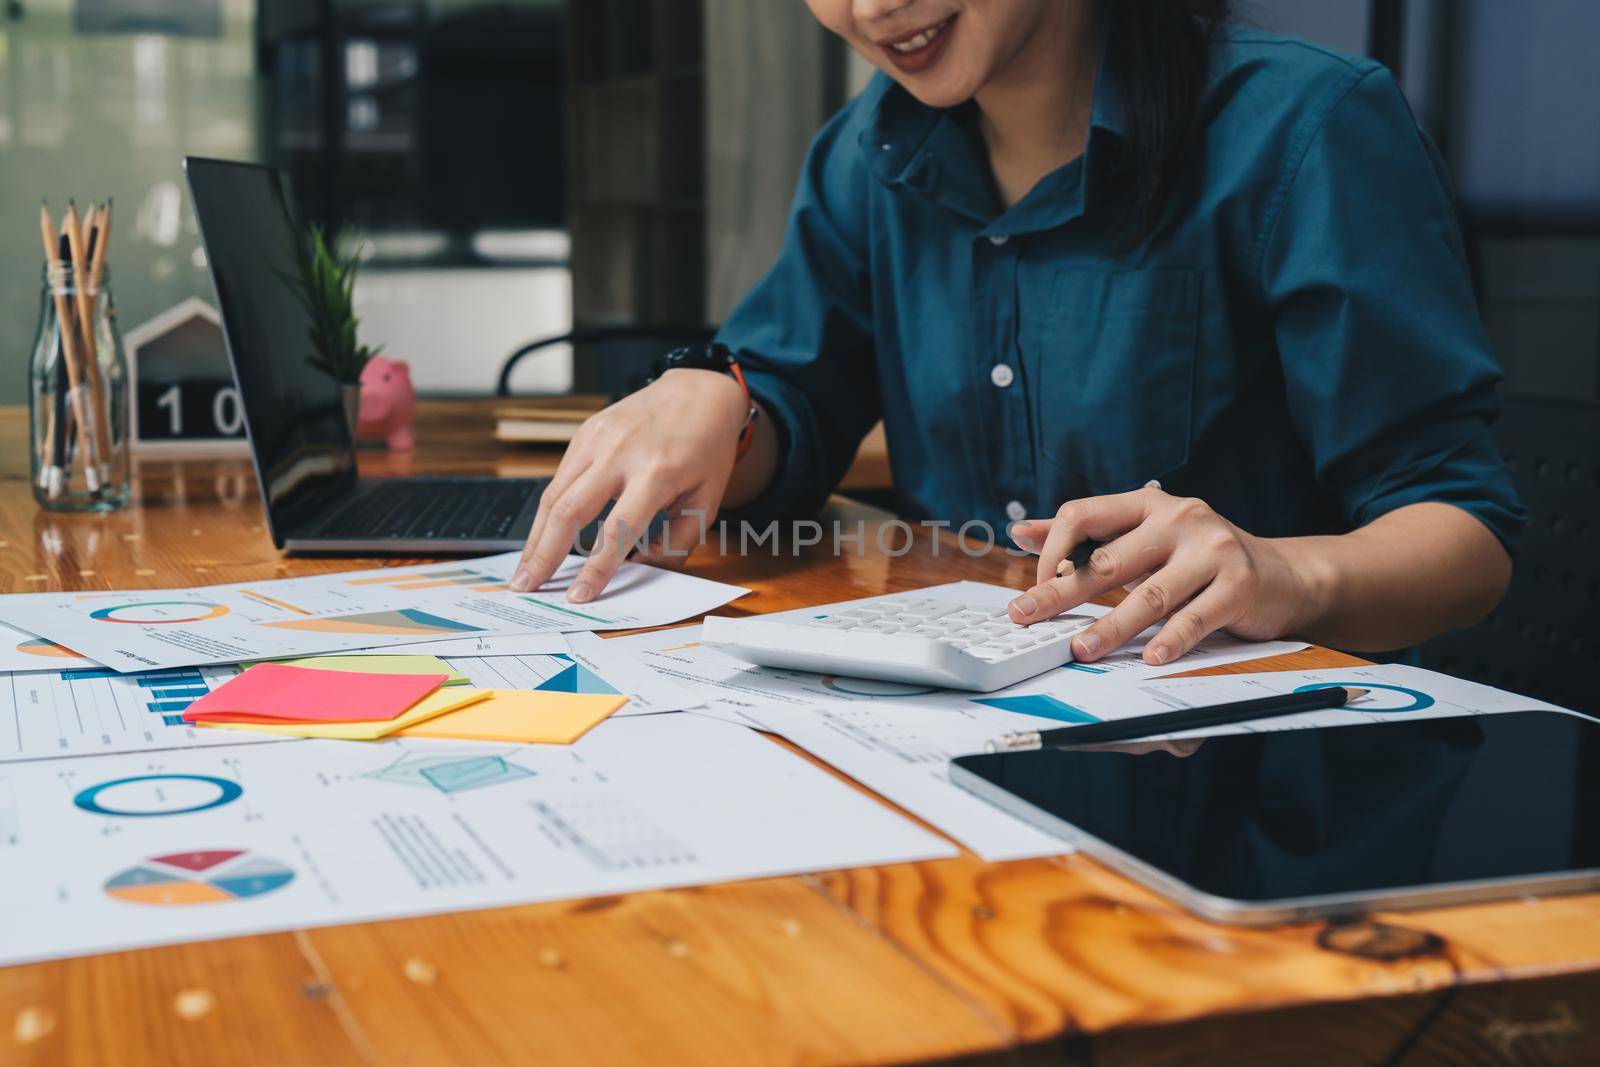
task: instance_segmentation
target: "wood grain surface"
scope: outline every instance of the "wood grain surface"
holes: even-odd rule
[[[0,969],[0,1064],[877,1063],[946,1060],[1108,1065],[1600,1064],[1600,895],[1570,896],[1379,916],[1369,920],[1245,929],[1208,924],[1082,856],[987,864],[966,853],[950,860],[258,936]],[[269,540],[246,461],[140,461],[133,505],[112,515],[63,516],[36,510],[28,488],[24,414],[0,408],[0,592],[156,587],[255,579],[412,562],[282,558]],[[948,538],[893,557],[871,535],[884,515],[837,497],[823,519],[869,531],[859,551],[694,558],[691,572],[753,587],[734,609],[765,612],[966,578],[1026,585],[1030,562],[1001,553],[970,559]],[[362,454],[366,473],[533,472],[551,467],[556,455],[491,446],[486,403],[425,402],[416,455]],[[1358,662],[1315,649],[1230,669],[1290,669]]]

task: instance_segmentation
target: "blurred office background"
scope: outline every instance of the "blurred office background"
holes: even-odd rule
[[[210,287],[177,160],[185,153],[263,160],[284,168],[303,216],[360,228],[371,256],[359,294],[369,336],[410,361],[420,390],[439,393],[487,393],[506,354],[523,341],[580,326],[715,324],[771,260],[802,150],[814,128],[866,79],[866,68],[818,30],[798,0],[0,0],[0,203],[13,205],[0,222],[0,402],[21,400],[23,356],[36,320],[37,243],[27,205],[39,196],[117,197],[116,288],[125,328]],[[1600,397],[1600,66],[1593,62],[1600,7],[1585,0],[1361,0],[1246,0],[1242,13],[1257,23],[1379,58],[1395,68],[1419,116],[1440,143],[1456,175],[1485,317],[1514,393]],[[618,386],[628,378],[611,350],[577,362],[563,346],[522,361],[512,384],[523,392]]]
[[[360,228],[371,255],[357,292],[367,337],[410,362],[419,391],[436,394],[488,394],[508,352],[528,340],[580,327],[692,328],[717,322],[771,262],[807,139],[871,72],[816,26],[799,0],[0,0],[0,379],[0,403],[20,403],[38,304],[38,244],[31,206],[40,195],[117,198],[116,290],[125,329],[210,286],[178,162],[187,153],[269,161],[287,171],[302,216]],[[1596,580],[1596,403],[1600,398],[1600,63],[1600,5],[1588,0],[1245,0],[1249,21],[1379,59],[1390,66],[1453,169],[1481,307],[1515,402],[1499,433],[1536,515],[1513,595],[1489,626],[1437,654],[1440,665],[1468,670],[1497,654],[1503,684],[1600,654],[1585,633],[1600,603]],[[511,382],[517,392],[619,389],[660,346],[647,340],[631,348],[553,346],[521,362]]]

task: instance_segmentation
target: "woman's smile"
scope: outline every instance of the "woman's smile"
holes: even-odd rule
[[[887,40],[877,42],[891,63],[904,73],[917,73],[927,69],[940,57],[944,50],[958,16],[952,15],[937,23]]]

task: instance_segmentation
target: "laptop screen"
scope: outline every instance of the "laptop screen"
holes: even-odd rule
[[[184,164],[205,247],[230,355],[243,406],[257,474],[275,541],[279,542],[354,485],[356,478],[353,449],[337,383],[310,364],[309,315],[296,293],[298,233],[291,218],[278,172],[266,167],[190,157]]]

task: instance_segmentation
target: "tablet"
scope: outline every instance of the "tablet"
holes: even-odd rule
[[[1243,733],[1162,745],[1065,748],[959,757],[951,763],[951,779],[1208,919],[1237,923],[1266,923],[1600,888],[1600,723],[1577,714],[1531,711],[1338,727]]]

